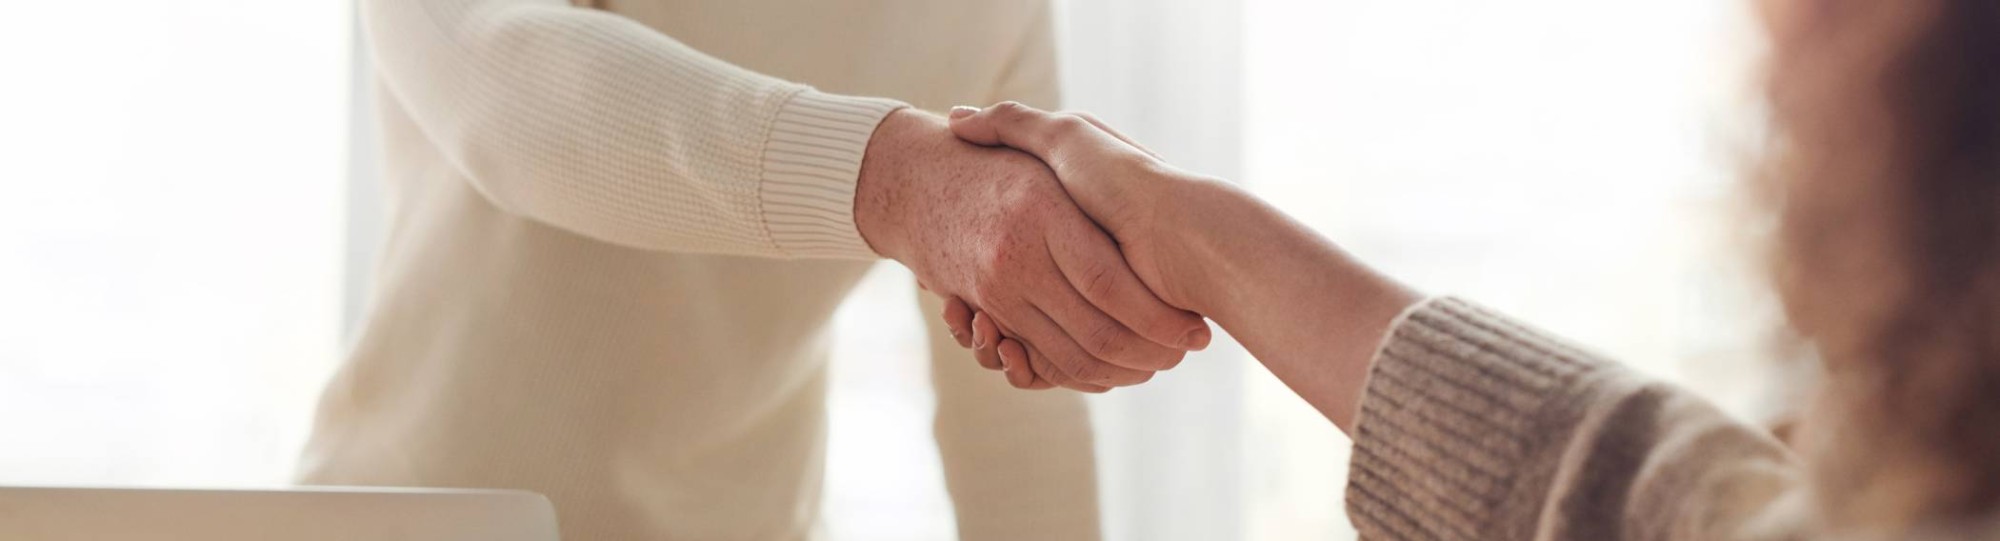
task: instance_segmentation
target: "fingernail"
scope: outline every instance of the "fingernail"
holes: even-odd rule
[[[984,333],[975,325],[973,332],[973,336],[972,341],[974,349],[982,349],[985,343]]]
[[[954,119],[960,119],[977,113],[980,109],[975,107],[965,106],[953,106],[949,112],[949,118]]]
[[[1205,324],[1189,332],[1184,339],[1183,345],[1187,347],[1191,350],[1201,350],[1206,348],[1212,338],[1211,332]]]

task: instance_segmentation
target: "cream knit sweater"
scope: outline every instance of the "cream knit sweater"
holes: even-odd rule
[[[1055,105],[1055,77],[1048,13],[1042,0],[649,0],[606,2],[598,11],[549,0],[364,0],[363,20],[379,69],[382,137],[391,221],[369,314],[345,365],[325,392],[299,478],[305,483],[525,488],[551,496],[567,539],[799,539],[815,531],[824,458],[827,324],[837,305],[876,258],[853,226],[852,197],[862,153],[878,120],[905,103],[929,108],[1012,99]],[[1077,394],[1012,392],[936,330],[932,334],[938,441],[964,539],[1093,539],[1099,534],[1089,427]]]

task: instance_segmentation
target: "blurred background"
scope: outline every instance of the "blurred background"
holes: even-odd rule
[[[1068,106],[1094,112],[1179,164],[1242,182],[1365,258],[1429,291],[1459,294],[1506,310],[1716,399],[1737,414],[1756,420],[1774,414],[1762,344],[1773,317],[1734,193],[1756,130],[1754,23],[1743,1],[1609,2],[1583,0],[1060,0]],[[0,240],[0,484],[267,486],[287,482],[322,382],[338,363],[366,289],[380,228],[365,58],[347,1],[25,2],[0,21]],[[1341,501],[1348,441],[1239,349],[1225,342],[1144,386],[1093,398],[1107,534],[1113,540],[1350,539]],[[950,539],[954,525],[930,437],[930,394],[912,281],[901,268],[881,264],[839,314],[825,519],[836,540]]]

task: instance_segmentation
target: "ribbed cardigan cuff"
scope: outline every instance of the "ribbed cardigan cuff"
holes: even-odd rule
[[[866,147],[877,125],[891,112],[908,105],[894,100],[834,95],[806,89],[792,96],[777,112],[763,150],[759,197],[762,216],[774,245],[786,257],[873,259],[879,257],[860,235],[853,218],[855,188]]]
[[[1549,429],[1564,422],[1550,417],[1568,417],[1567,396],[1576,380],[1605,363],[1547,335],[1455,298],[1433,298],[1407,310],[1394,325],[1376,355],[1358,415],[1346,502],[1350,517],[1366,539],[1501,539],[1514,525],[1494,523],[1500,508],[1521,493],[1519,483],[1535,483],[1553,467],[1544,457],[1563,438]]]

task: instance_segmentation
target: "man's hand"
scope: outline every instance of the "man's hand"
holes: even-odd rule
[[[980,145],[1013,147],[1048,163],[1079,207],[1117,240],[1127,261],[1149,289],[1172,306],[1190,310],[1204,310],[1202,292],[1184,290],[1200,270],[1188,264],[1203,255],[1169,232],[1193,213],[1211,212],[1205,205],[1189,204],[1191,188],[1228,187],[1226,182],[1176,168],[1126,136],[1086,113],[1057,113],[1037,110],[1014,102],[1005,102],[982,109],[963,107],[953,109],[950,126],[956,136]]]
[[[887,117],[871,138],[855,193],[855,224],[874,250],[909,267],[926,288],[946,297],[963,299],[960,310],[982,312],[993,333],[959,332],[962,345],[978,346],[980,363],[990,368],[1010,367],[1010,382],[1018,387],[1044,388],[1052,384],[1092,393],[1147,381],[1155,371],[1174,367],[1188,350],[1205,348],[1211,336],[1201,317],[1168,305],[1146,288],[1128,265],[1116,244],[1076,206],[1049,168],[1035,158],[1014,150],[979,147],[957,139],[938,116],[905,109]],[[1019,339],[1006,352],[998,350],[1000,334]],[[1014,373],[1040,375],[1040,380],[1012,377]]]

